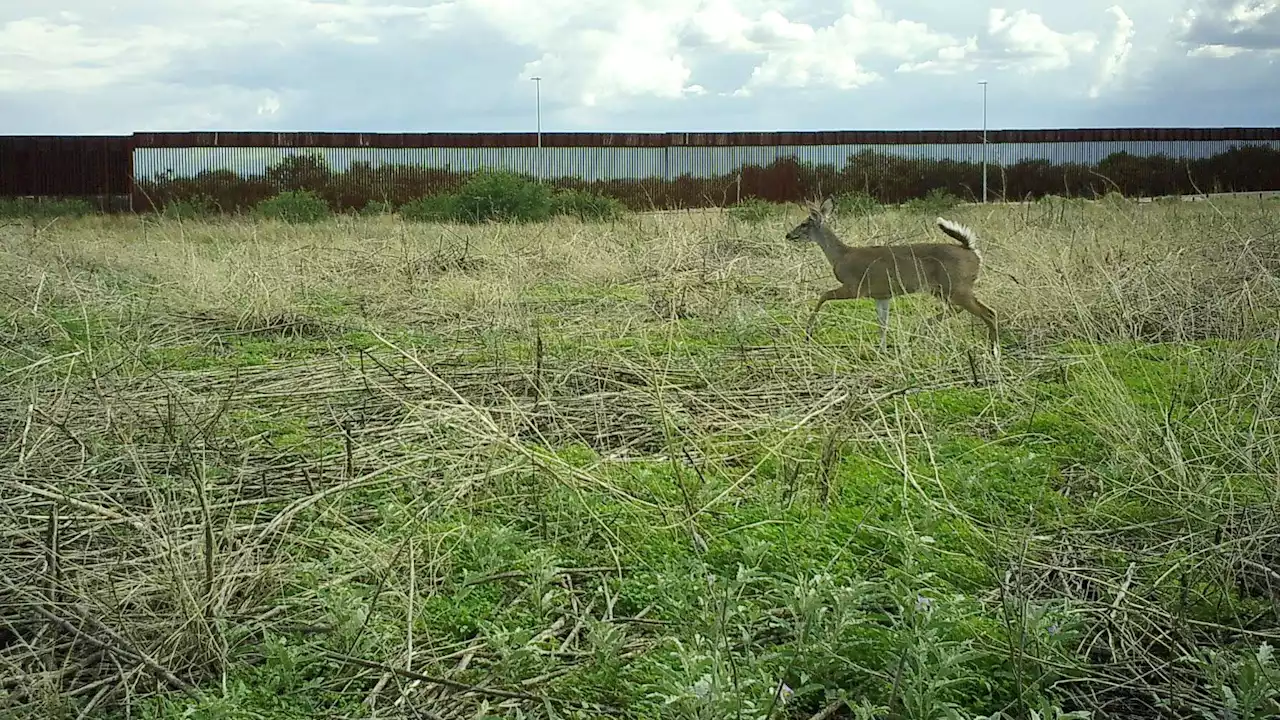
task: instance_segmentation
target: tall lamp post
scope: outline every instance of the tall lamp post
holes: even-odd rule
[[[988,81],[983,80],[978,83],[982,86],[983,97],[982,112],[982,200],[984,204],[988,202],[988,164],[987,131],[987,91]]]
[[[539,76],[534,76],[530,79],[535,82],[535,98],[536,118],[537,140],[538,153],[537,157],[538,171],[537,175],[540,182],[543,178],[543,162],[541,121],[540,98],[540,83],[542,78]]]

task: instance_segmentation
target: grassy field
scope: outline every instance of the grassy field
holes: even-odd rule
[[[106,217],[0,227],[0,717],[53,718],[693,718],[1268,717],[1280,712],[1280,667],[1270,653],[1280,631],[1280,203],[1273,200],[1149,203],[1048,201],[1020,207],[961,207],[946,213],[979,232],[987,265],[977,293],[1002,316],[1003,357],[985,350],[982,327],[967,314],[930,326],[937,304],[925,296],[894,300],[888,348],[880,352],[872,301],[828,303],[811,343],[802,330],[817,294],[836,285],[819,250],[782,240],[802,211],[744,222],[718,212],[631,215],[618,222],[471,226],[404,223],[392,217],[342,218],[304,227],[233,219],[194,222]],[[835,220],[849,243],[944,241],[924,211],[892,210]]]

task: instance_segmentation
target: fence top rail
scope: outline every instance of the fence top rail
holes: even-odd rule
[[[982,130],[862,130],[858,131],[603,133],[546,132],[478,133],[339,133],[317,132],[198,132],[137,133],[130,137],[132,146],[143,148],[236,147],[395,148],[498,148],[577,147],[658,148],[681,147],[755,147],[839,145],[970,144],[984,142]],[[1280,127],[1219,127],[1211,128],[1121,128],[1007,129],[987,130],[986,143],[1188,142],[1205,141],[1280,141]]]
[[[319,132],[143,132],[130,135],[96,135],[75,136],[21,135],[0,136],[0,153],[41,152],[70,152],[92,148],[123,150],[134,148],[261,147],[354,148],[527,148],[538,147],[665,148],[678,147],[760,147],[838,145],[922,145],[983,143],[983,131],[963,128],[959,130],[852,130],[830,131],[614,133],[534,132],[489,133],[341,133]],[[1280,141],[1280,127],[1187,127],[1179,128],[1111,128],[989,129],[985,135],[986,143],[1195,142]]]
[[[108,148],[114,150],[128,150],[135,146],[134,135],[118,136],[66,136],[44,135],[0,135],[0,152],[29,151],[54,151],[77,152],[87,148]]]

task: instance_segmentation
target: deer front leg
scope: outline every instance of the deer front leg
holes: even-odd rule
[[[846,286],[841,287],[824,292],[819,298],[817,303],[812,311],[806,324],[806,340],[811,341],[813,329],[820,309],[828,300],[855,299],[859,297],[857,291]]]
[[[820,296],[816,304],[810,314],[806,324],[805,330],[806,342],[812,342],[813,330],[820,309],[830,298],[831,292],[827,292]]]
[[[890,299],[876,299],[875,303],[880,335],[880,347],[881,351],[885,351],[887,344],[887,332],[890,303]]]

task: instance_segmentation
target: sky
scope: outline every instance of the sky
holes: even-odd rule
[[[0,4],[0,134],[127,134],[137,131],[533,132],[540,107],[542,131],[631,132],[904,129],[975,129],[982,126],[984,80],[989,128],[1280,125],[1280,0],[1012,0],[1008,4],[961,0],[348,0],[6,0]]]

